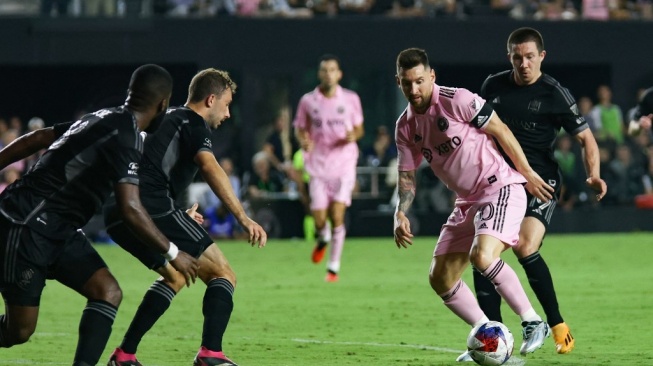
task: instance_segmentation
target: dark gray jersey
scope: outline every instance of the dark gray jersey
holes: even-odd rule
[[[555,141],[561,128],[573,136],[588,128],[586,121],[579,113],[575,100],[569,91],[549,75],[543,74],[535,83],[525,86],[520,86],[515,83],[511,70],[488,76],[481,89],[481,96],[490,103],[502,121],[508,125],[523,149],[529,163],[538,174],[546,176],[557,176],[558,166],[553,154]],[[514,166],[502,150],[505,159]]]
[[[4,216],[16,223],[24,224],[48,237],[63,238],[73,230],[83,227],[93,215],[97,213],[108,196],[112,193],[114,184],[121,183],[139,184],[138,171],[143,145],[135,120],[131,112],[122,107],[98,110],[86,115],[69,127],[48,149],[28,173],[7,188],[0,196],[0,210]],[[55,127],[55,132],[62,131],[62,127]]]
[[[141,181],[141,197],[144,205],[150,214],[159,214],[169,212],[174,208],[174,203],[192,182],[198,170],[194,157],[201,151],[207,151],[212,153],[211,130],[202,117],[187,107],[176,107],[168,110],[166,116],[155,132],[147,135],[141,167],[139,173]]]

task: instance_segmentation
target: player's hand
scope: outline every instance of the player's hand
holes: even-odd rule
[[[526,190],[531,194],[537,198],[544,203],[548,201],[553,198],[553,193],[555,189],[544,181],[535,171],[531,170],[528,174],[523,174],[526,179],[527,179]]]
[[[395,242],[398,248],[406,248],[410,245],[412,245],[412,241],[413,235],[410,228],[410,223],[408,219],[403,212],[398,212],[395,214],[394,231],[394,236]]]
[[[240,225],[247,231],[249,235],[248,242],[253,246],[258,245],[259,248],[264,247],[267,241],[267,234],[263,228],[257,223],[249,218],[243,223]]]
[[[345,139],[347,143],[354,142],[358,139],[354,130],[347,130],[346,134]]]
[[[179,272],[183,275],[186,281],[186,285],[190,288],[191,282],[194,283],[198,274],[199,268],[199,264],[197,259],[182,251],[179,251],[178,256],[173,260],[169,263]]]
[[[314,147],[314,143],[310,137],[306,136],[307,137],[304,137],[300,143],[302,149],[307,152],[311,152],[312,151]]]
[[[642,116],[639,120],[640,128],[645,129],[650,129],[652,124],[653,116],[653,114],[648,114],[650,115]]]
[[[202,225],[204,221],[203,216],[203,215],[197,212],[198,204],[199,203],[194,203],[192,207],[186,210],[186,213],[195,221],[199,224]]]
[[[586,185],[597,193],[596,196],[597,201],[599,201],[604,197],[607,192],[607,185],[603,179],[596,177],[591,177],[586,180]]]

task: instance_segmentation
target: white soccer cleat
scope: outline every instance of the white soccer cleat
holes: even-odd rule
[[[460,355],[456,358],[456,362],[474,362],[469,353],[469,351],[466,351]]]
[[[523,336],[523,341],[519,352],[524,355],[531,353],[540,348],[543,344],[546,338],[550,336],[551,330],[547,323],[543,321],[533,321],[529,322],[525,321],[521,323],[523,330],[522,332]]]

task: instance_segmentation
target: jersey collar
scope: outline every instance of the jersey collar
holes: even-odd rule
[[[327,98],[321,91],[318,85],[315,89],[316,94],[320,100],[328,100],[338,98],[341,96],[343,88],[339,85],[336,86],[336,89],[334,94],[332,98]]]

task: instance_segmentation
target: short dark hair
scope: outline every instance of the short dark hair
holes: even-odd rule
[[[424,49],[416,48],[409,48],[400,52],[396,60],[397,74],[400,69],[410,69],[415,67],[419,65],[424,65],[425,68],[430,68],[428,56]]]
[[[230,89],[232,93],[236,93],[237,85],[229,76],[228,72],[212,68],[208,68],[197,73],[193,78],[189,86],[189,92],[188,101],[194,103],[200,102],[212,94],[214,94],[218,96],[228,89]]]
[[[543,38],[539,31],[533,28],[527,27],[523,27],[515,30],[511,33],[508,39],[507,44],[507,50],[510,54],[513,45],[521,44],[527,42],[535,42],[538,52],[542,52],[544,48]]]
[[[164,99],[168,98],[172,92],[173,81],[171,76],[167,70],[160,66],[155,64],[146,64],[137,68],[132,74],[129,86],[129,97],[128,95],[129,104],[136,110],[148,108],[154,106]]]
[[[341,69],[341,63],[339,57],[333,54],[325,54],[319,57],[318,65],[326,61],[335,61],[337,64],[339,69]]]

